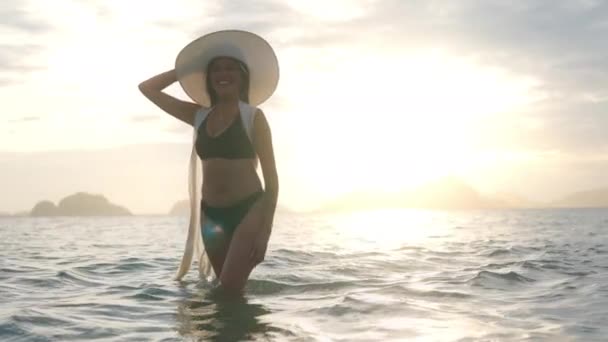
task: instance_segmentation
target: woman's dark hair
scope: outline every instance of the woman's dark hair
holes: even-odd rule
[[[249,85],[250,81],[249,72],[248,68],[246,64],[234,58],[230,58],[239,64],[239,68],[241,76],[241,87],[239,96],[240,100],[244,102],[249,103]],[[212,106],[217,103],[217,95],[212,87],[211,80],[209,76],[211,68],[214,62],[219,58],[226,58],[224,57],[216,57],[209,62],[207,66],[206,73],[206,87]]]

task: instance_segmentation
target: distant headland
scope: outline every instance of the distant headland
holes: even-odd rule
[[[346,194],[331,201],[322,203],[312,212],[332,212],[353,211],[371,209],[394,208],[406,208],[452,210],[485,209],[524,209],[565,208],[608,208],[608,188],[579,192],[568,195],[562,199],[549,202],[534,202],[520,196],[505,193],[488,195],[481,194],[474,187],[455,177],[446,177],[423,185],[410,191],[390,193],[374,192],[355,192]],[[188,216],[190,208],[188,200],[182,200],[175,203],[168,213],[172,216]]]
[[[321,205],[318,211],[348,211],[364,209],[397,208],[442,209],[512,209],[551,208],[608,208],[608,189],[598,189],[574,193],[559,200],[543,203],[530,201],[522,197],[511,194],[504,194],[482,195],[474,188],[465,182],[455,177],[447,177],[424,185],[410,191],[393,193],[361,192],[347,194]]]
[[[482,194],[465,182],[455,177],[449,177],[428,183],[410,191],[388,193],[376,192],[355,192],[346,194],[327,202],[320,203],[318,208],[304,210],[308,212],[316,212],[353,211],[371,209],[394,208],[444,209],[524,209],[536,208],[540,209],[549,208],[608,208],[608,188],[599,188],[573,193],[557,200],[544,202],[535,202],[514,194],[505,193],[491,194]],[[10,213],[0,211],[0,217],[57,216],[129,216],[133,215],[129,209],[112,203],[106,199],[103,195],[78,192],[60,200],[57,205],[51,201],[46,200],[40,201],[30,210]],[[188,216],[190,212],[189,200],[185,199],[176,202],[167,212],[158,214],[173,216]],[[291,208],[279,206],[280,212],[293,212]]]
[[[189,200],[181,200],[177,202],[176,202],[170,210],[168,215],[173,216],[186,216],[190,215],[190,205]]]
[[[42,216],[129,216],[133,214],[127,209],[110,202],[102,195],[78,192],[60,200],[57,206],[52,201],[44,200],[37,203],[30,212],[28,216],[33,216],[37,217]]]

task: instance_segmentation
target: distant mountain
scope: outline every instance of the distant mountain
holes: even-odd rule
[[[547,203],[535,202],[523,197],[516,194],[510,193],[502,192],[492,195],[492,199],[493,198],[504,203],[507,207],[512,208],[540,208],[547,207]]]
[[[514,194],[500,193],[489,197],[482,195],[464,181],[454,177],[447,177],[424,185],[411,191],[398,193],[365,192],[351,193],[323,205],[319,210],[324,211],[345,211],[364,209],[395,208],[461,209],[520,208],[608,208],[608,188],[595,189],[573,193],[559,200],[547,203],[534,202]]]
[[[608,188],[603,188],[601,189],[597,189],[578,192],[572,194],[567,196],[560,200],[550,203],[550,207],[585,208],[601,207],[608,208]]]
[[[104,196],[80,192],[63,198],[57,206],[52,202],[47,200],[38,202],[30,212],[30,216],[128,216],[132,215],[130,211],[123,207],[110,203]]]
[[[190,214],[190,204],[189,200],[182,200],[175,203],[169,212],[170,217],[171,216],[189,216]]]
[[[320,209],[323,211],[334,211],[385,208],[418,208],[441,209],[468,209],[501,208],[510,207],[509,203],[503,200],[488,198],[480,194],[472,187],[460,179],[453,177],[447,177],[434,182],[430,182],[418,188],[408,192],[394,193],[364,192],[352,193],[339,198],[325,205]]]
[[[46,200],[37,203],[32,210],[30,214],[32,216],[60,216],[59,211],[57,207],[53,202]]]
[[[433,182],[428,183],[415,190],[407,196],[409,200],[407,204],[412,207],[446,209],[469,209],[500,208],[509,207],[509,204],[504,201],[483,196],[471,186],[458,178],[452,177],[446,177]]]

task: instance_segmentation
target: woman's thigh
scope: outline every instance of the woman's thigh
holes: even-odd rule
[[[201,225],[203,241],[207,255],[208,256],[215,273],[218,279],[222,271],[230,243],[230,239],[224,231],[221,226],[211,220],[201,213],[202,216]]]
[[[244,217],[235,230],[227,252],[220,277],[222,285],[233,291],[240,291],[244,287],[251,272],[255,266],[252,262],[251,255],[255,241],[259,234],[263,220],[263,211],[262,200],[260,197]]]

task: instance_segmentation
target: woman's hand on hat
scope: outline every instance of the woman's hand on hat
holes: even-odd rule
[[[139,84],[139,89],[145,97],[169,114],[180,120],[194,126],[194,118],[196,111],[201,107],[194,103],[183,101],[163,92],[164,89],[177,81],[177,75],[175,69],[171,69],[171,70],[164,72],[144,81]]]

